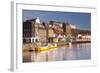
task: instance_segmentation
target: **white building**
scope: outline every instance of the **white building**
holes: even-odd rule
[[[35,21],[35,22],[40,24],[40,20],[38,16]]]
[[[72,24],[68,25],[73,29],[76,29],[76,26]]]

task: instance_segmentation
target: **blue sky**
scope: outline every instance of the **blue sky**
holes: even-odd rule
[[[90,30],[91,28],[91,14],[89,13],[84,13],[70,12],[63,12],[49,11],[44,11],[30,10],[23,10],[23,21],[27,20],[27,19],[39,17],[42,23],[43,22],[48,22],[52,20],[55,21],[68,22],[77,26],[78,28]]]

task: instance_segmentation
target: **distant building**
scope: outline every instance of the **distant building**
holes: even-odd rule
[[[86,35],[78,34],[77,38],[86,39],[91,39],[91,35]]]
[[[69,24],[69,27],[72,29],[76,29],[76,26],[72,24]]]
[[[38,16],[35,20],[35,24],[36,23],[40,24],[40,20]]]

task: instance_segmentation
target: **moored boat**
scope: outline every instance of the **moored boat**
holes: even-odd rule
[[[57,45],[50,45],[52,46],[48,46],[40,47],[36,48],[37,51],[44,51],[52,49],[57,48]]]

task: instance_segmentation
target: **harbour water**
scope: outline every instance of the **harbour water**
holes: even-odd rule
[[[34,52],[29,52],[25,53],[28,55],[27,56],[23,56],[23,62],[38,62],[53,61],[57,61],[72,60],[84,60],[91,59],[91,43],[82,43],[78,44],[73,44],[70,46],[66,45],[68,46],[64,46],[50,50],[41,52],[37,52],[33,51]]]

